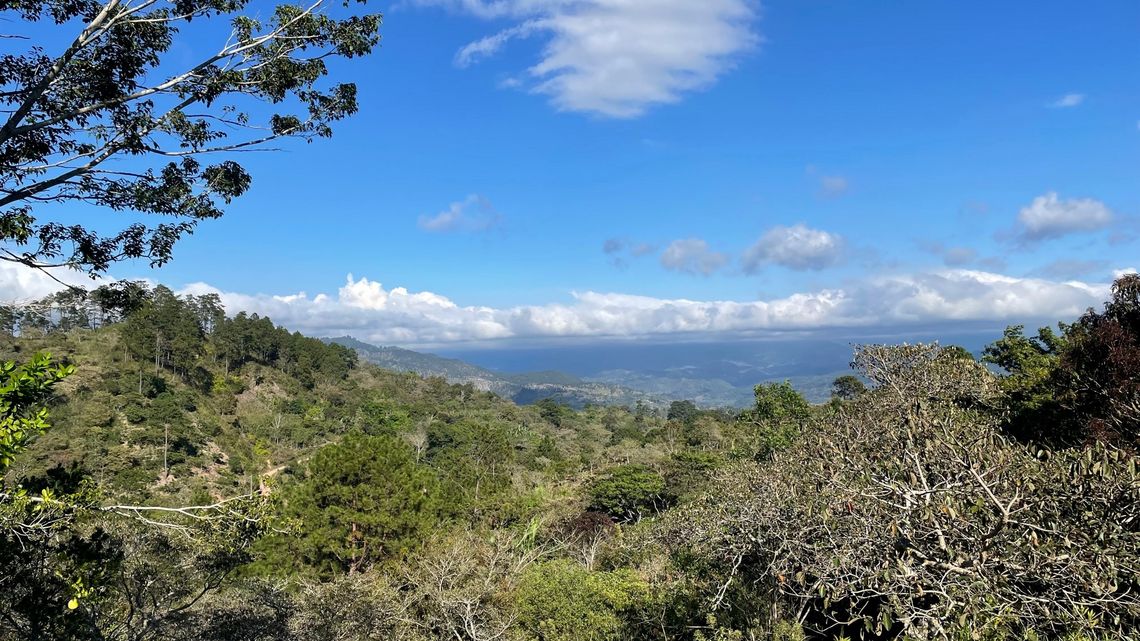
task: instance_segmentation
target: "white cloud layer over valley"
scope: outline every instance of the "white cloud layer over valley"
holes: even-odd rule
[[[412,346],[505,339],[549,339],[565,337],[660,337],[713,334],[728,336],[787,331],[912,328],[954,322],[1050,320],[1070,319],[1107,299],[1109,284],[1014,277],[976,270],[951,269],[921,273],[873,277],[842,286],[752,301],[669,299],[619,293],[573,292],[569,302],[514,307],[460,306],[442,294],[385,286],[369,278],[349,276],[335,294],[251,294],[221,291],[205,283],[189,284],[180,293],[219,293],[229,312],[245,311],[269,316],[277,323],[312,336],[350,335],[374,343]],[[0,299],[9,302],[42,296],[61,287],[46,277],[17,266],[0,265]]]

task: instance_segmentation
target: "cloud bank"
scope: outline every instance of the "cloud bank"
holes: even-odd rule
[[[783,332],[840,329],[888,330],[926,327],[938,324],[981,321],[1007,322],[1048,321],[1074,318],[1090,307],[1097,307],[1109,297],[1109,282],[1060,281],[1034,277],[1018,278],[979,270],[949,269],[939,271],[875,277],[837,287],[795,293],[782,297],[744,301],[675,299],[596,291],[572,292],[569,302],[510,307],[462,306],[435,292],[414,292],[402,287],[385,288],[379,281],[349,275],[335,294],[252,294],[224,291],[203,282],[182,287],[181,294],[217,293],[230,314],[244,311],[268,316],[280,325],[313,336],[351,335],[373,343],[418,346],[514,339],[605,338],[679,338],[716,334],[727,337]],[[26,302],[62,288],[59,284],[38,272],[0,262],[0,303]],[[78,274],[59,274],[90,286],[91,281]],[[1112,270],[1118,276],[1136,268]]]
[[[506,339],[551,339],[569,337],[670,337],[711,334],[736,335],[843,328],[903,328],[950,322],[1072,319],[1091,306],[1098,306],[1108,295],[1108,283],[1059,282],[1036,278],[1016,278],[982,271],[946,270],[937,272],[879,277],[845,286],[792,294],[784,297],[751,301],[670,299],[619,293],[573,292],[569,302],[515,307],[459,306],[445,296],[430,292],[411,292],[403,287],[386,288],[378,281],[350,276],[336,294],[252,295],[221,291],[202,283],[185,288],[188,293],[218,292],[229,311],[244,310],[270,316],[277,323],[313,336],[351,335],[379,344],[426,345]]]

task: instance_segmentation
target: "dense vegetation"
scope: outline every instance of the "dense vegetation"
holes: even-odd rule
[[[166,288],[124,283],[82,296],[67,292],[23,309],[8,309],[7,359],[48,351],[60,355],[58,368],[42,358],[6,367],[6,409],[0,638],[245,639],[728,639],[865,638],[1106,639],[1132,636],[1140,624],[1140,474],[1137,469],[1140,332],[1140,278],[1118,280],[1106,308],[1030,338],[1013,326],[983,354],[995,372],[962,350],[928,345],[859,347],[853,362],[859,376],[837,379],[833,401],[813,407],[786,384],[758,385],[754,407],[742,412],[710,411],[680,400],[660,415],[647,406],[570,408],[550,400],[523,407],[468,386],[360,365],[348,349],[292,334],[257,316],[226,317],[214,297],[176,296]]]
[[[854,354],[855,375],[837,378],[831,402],[812,406],[786,382],[756,386],[754,406],[742,412],[708,410],[679,399],[663,415],[647,405],[574,409],[551,398],[523,407],[472,387],[361,364],[353,351],[287,331],[256,315],[227,316],[216,296],[179,296],[167,288],[123,282],[0,311],[0,639],[406,641],[948,639],[1093,641],[1137,637],[1140,624],[1140,276],[1118,279],[1104,309],[1030,336],[1013,326],[977,361],[962,349],[932,345],[862,346]],[[63,264],[99,276],[120,259],[168,262],[176,242],[248,189],[252,178],[230,153],[282,139],[327,137],[333,124],[358,110],[354,83],[324,84],[331,59],[366,55],[378,44],[379,15],[337,15],[323,1],[262,11],[242,0],[121,3],[113,0],[37,0],[3,5],[7,24],[69,31],[53,58],[34,36],[4,33],[14,47],[0,64],[0,258],[35,270]],[[199,61],[170,53],[191,23],[219,45]],[[125,223],[80,224],[68,218],[76,204],[129,213]]]

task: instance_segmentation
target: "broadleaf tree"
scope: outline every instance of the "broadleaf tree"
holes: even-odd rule
[[[97,275],[119,260],[138,257],[158,266],[170,260],[174,244],[203,220],[221,217],[225,205],[248,190],[252,179],[235,152],[264,149],[278,139],[329,137],[334,123],[357,111],[357,88],[353,82],[328,83],[329,59],[368,55],[379,42],[380,16],[334,6],[326,0],[259,8],[248,0],[16,0],[0,4],[0,225],[0,258],[38,268],[66,265]],[[93,223],[80,203],[123,212],[121,224]],[[193,49],[207,52],[189,63],[179,64],[187,48],[175,49],[179,36],[194,35]]]

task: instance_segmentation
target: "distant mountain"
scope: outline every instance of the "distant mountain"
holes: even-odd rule
[[[951,334],[932,327],[924,334],[889,336],[860,335],[785,339],[673,342],[605,340],[536,345],[501,345],[493,349],[449,348],[440,355],[425,354],[395,347],[377,347],[349,338],[332,339],[357,350],[367,359],[386,368],[442,376],[453,382],[469,383],[525,404],[550,396],[577,406],[588,403],[630,405],[641,399],[659,407],[671,400],[689,399],[704,407],[744,407],[753,404],[753,388],[756,384],[787,380],[813,403],[828,400],[832,380],[849,372],[854,343],[941,341],[961,345],[976,353],[1001,334],[999,329],[981,327],[972,332]]]
[[[424,376],[441,376],[455,383],[469,383],[482,390],[500,392],[500,388],[510,382],[494,372],[458,359],[447,358],[391,346],[377,346],[362,342],[352,337],[344,337],[322,339],[327,342],[339,344],[354,350],[364,359],[386,369],[397,371],[411,371]]]
[[[440,376],[455,384],[470,384],[480,390],[492,392],[521,404],[528,404],[549,397],[578,408],[587,404],[610,405],[633,405],[640,401],[659,407],[667,405],[670,399],[616,384],[600,381],[585,381],[573,375],[557,371],[543,371],[515,374],[498,373],[461,360],[389,346],[376,346],[347,336],[322,339],[327,342],[336,343],[355,350],[364,360],[393,371],[409,371],[424,376]]]
[[[949,332],[944,328],[931,327],[923,332],[900,335],[837,334],[828,336],[694,341],[600,340],[534,345],[504,345],[489,349],[459,347],[442,350],[443,355],[481,366],[493,372],[553,369],[585,381],[631,388],[652,396],[673,399],[687,399],[706,407],[743,407],[753,404],[753,386],[762,383],[787,380],[812,402],[828,400],[832,381],[838,376],[851,373],[849,365],[855,344],[941,341],[946,344],[958,344],[977,354],[983,346],[1001,336],[1001,328],[981,326],[968,332]]]

